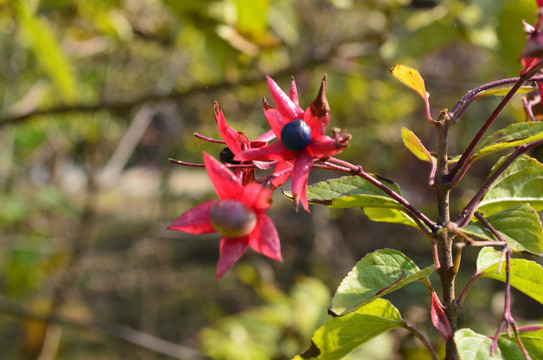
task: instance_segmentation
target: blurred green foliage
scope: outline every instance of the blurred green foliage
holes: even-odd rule
[[[428,168],[402,148],[400,126],[410,127],[430,150],[436,145],[419,97],[392,79],[388,70],[397,62],[417,68],[424,77],[434,116],[443,108],[452,106],[464,92],[484,82],[519,74],[518,56],[524,42],[521,20],[535,21],[534,0],[423,1],[419,0],[299,0],[225,0],[191,1],[163,0],[0,0],[0,203],[0,282],[2,297],[29,309],[47,310],[66,288],[56,314],[122,323],[190,348],[199,349],[213,359],[243,358],[241,351],[252,351],[250,359],[282,358],[304,350],[309,335],[321,322],[327,300],[323,286],[330,292],[364,253],[386,246],[396,246],[413,257],[429,258],[427,244],[407,229],[370,224],[360,213],[312,209],[312,215],[294,214],[289,203],[278,195],[271,215],[279,230],[286,262],[273,265],[252,254],[246,255],[237,269],[215,284],[213,272],[218,253],[217,237],[194,238],[164,230],[169,222],[195,204],[214,195],[202,169],[183,169],[167,163],[168,157],[201,163],[201,150],[217,154],[222,146],[202,142],[191,135],[196,132],[217,138],[212,103],[217,99],[229,123],[253,139],[268,128],[260,106],[263,95],[269,97],[264,75],[269,74],[286,90],[292,75],[298,83],[302,108],[313,100],[323,73],[328,75],[328,97],[332,110],[331,126],[348,129],[354,140],[342,156],[399,182],[405,196],[424,209],[433,202],[433,194],[424,185]],[[52,354],[59,359],[161,358],[150,352],[110,338],[64,327],[58,351]],[[35,358],[39,353],[44,330],[6,316],[0,317],[0,345],[4,358]],[[473,106],[456,128],[453,140],[462,147],[496,102],[490,97]],[[413,358],[411,339],[397,337],[393,346],[407,358]],[[518,104],[500,120],[506,123],[524,120]],[[489,312],[491,296],[472,300],[482,312]],[[256,267],[260,281],[247,281],[248,264]],[[226,342],[229,336],[250,341],[251,347]],[[313,280],[296,281],[301,276],[320,277],[325,285]],[[261,305],[264,288],[275,295]],[[470,190],[461,188],[455,193],[461,200]],[[314,172],[314,180],[331,175]],[[300,307],[300,302],[317,308]]]

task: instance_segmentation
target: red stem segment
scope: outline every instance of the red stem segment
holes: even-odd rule
[[[462,155],[458,162],[454,166],[449,173],[445,176],[444,183],[449,186],[453,186],[460,181],[461,177],[456,175],[466,164],[480,141],[486,132],[496,119],[501,112],[524,83],[540,70],[543,68],[543,59],[540,59],[537,63],[520,76],[517,81],[494,110],[477,133]],[[465,172],[461,172],[462,176]]]
[[[422,222],[434,233],[438,231],[438,226],[425,215],[408,202],[406,199],[376,179],[371,176],[363,170],[361,165],[355,165],[345,161],[335,158],[331,158],[324,163],[333,167],[335,163],[348,169],[351,174],[360,176],[387,194],[399,203],[405,208],[407,215],[414,219],[424,232],[428,234],[428,230],[419,222]]]
[[[506,261],[506,277],[505,286],[504,309],[504,313],[496,332],[491,345],[491,354],[493,354],[497,346],[500,333],[505,326],[509,331],[509,327],[511,327],[514,333],[525,359],[530,360],[531,358],[524,346],[518,334],[518,329],[511,312],[511,289],[510,276],[511,266],[510,264],[512,251],[506,240],[501,235],[488,221],[481,213],[475,211],[475,215],[479,221],[488,228],[491,233],[501,242],[505,243],[503,251],[505,253]]]
[[[491,176],[457,217],[454,222],[459,227],[467,225],[475,212],[479,204],[497,178],[506,170],[517,157],[533,148],[543,144],[543,139],[527,144],[521,145],[516,148],[516,149],[502,165]]]

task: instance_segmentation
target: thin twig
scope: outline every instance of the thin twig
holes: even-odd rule
[[[179,359],[190,360],[197,360],[201,359],[199,351],[167,341],[129,327],[109,322],[91,321],[85,321],[70,319],[59,315],[45,316],[27,310],[22,307],[11,302],[4,298],[0,297],[0,312],[18,317],[24,319],[29,319],[69,326],[109,335],[116,338],[121,339],[133,344],[151,351]]]
[[[73,239],[72,246],[66,266],[61,272],[51,302],[51,309],[50,314],[54,316],[61,312],[62,308],[66,302],[69,292],[73,287],[79,273],[78,269],[81,261],[90,246],[92,239],[92,231],[96,225],[97,217],[97,200],[98,186],[94,168],[88,173],[85,205],[80,217],[76,233]],[[42,341],[42,345],[38,360],[55,359],[60,340],[60,329],[57,324],[48,324]]]
[[[225,144],[225,141],[211,138],[203,135],[196,132],[192,134],[197,138],[208,142],[221,144]]]
[[[17,124],[36,117],[52,115],[60,115],[72,113],[88,113],[104,110],[113,112],[126,110],[138,105],[149,102],[156,102],[171,99],[175,100],[180,98],[194,95],[202,93],[206,93],[230,89],[236,87],[261,83],[266,80],[260,74],[247,77],[234,82],[225,80],[221,82],[205,84],[196,84],[186,90],[175,90],[167,93],[147,94],[124,100],[112,102],[106,101],[98,103],[84,104],[61,104],[52,106],[48,108],[36,109],[26,112],[9,114],[5,114],[0,117],[0,129],[4,126]],[[342,45],[353,40],[347,37],[338,41],[328,48],[327,53],[316,56],[312,53],[299,62],[269,75],[276,78],[292,75],[298,73],[330,61],[334,52]]]
[[[498,344],[498,340],[500,333],[504,325],[509,333],[509,328],[512,328],[521,349],[526,360],[530,360],[531,359],[518,334],[516,323],[512,315],[511,308],[511,284],[510,280],[511,264],[510,265],[512,251],[508,243],[487,219],[479,212],[474,212],[476,217],[500,242],[505,243],[503,251],[505,253],[506,263],[506,271],[504,303],[504,313],[496,332],[491,345],[491,354],[493,354]],[[501,263],[498,268],[501,269]]]
[[[374,178],[364,171],[360,165],[355,165],[339,159],[331,157],[325,164],[335,165],[336,164],[348,169],[351,174],[360,176],[387,194],[399,203],[405,208],[406,212],[419,226],[426,234],[431,236],[425,226],[420,223],[422,221],[432,232],[436,232],[439,229],[437,225],[412,205],[404,198],[396,192],[378,180]]]
[[[454,122],[456,122],[460,119],[462,115],[469,106],[478,96],[482,92],[490,89],[509,84],[513,84],[517,82],[520,78],[516,77],[514,78],[503,79],[484,84],[479,86],[467,92],[457,103],[452,109],[449,113]],[[535,81],[539,81],[543,80],[543,76],[534,76],[529,80]]]
[[[124,133],[110,159],[99,174],[98,177],[98,183],[103,186],[116,183],[119,177],[142,138],[152,122],[153,115],[157,110],[156,108],[148,103],[144,103],[136,113],[127,129]]]
[[[524,83],[539,71],[543,66],[543,59],[541,59],[520,77],[510,90],[500,102],[485,122],[467,147],[459,160],[454,166],[446,177],[445,183],[451,186],[460,180],[456,175],[464,166],[474,151],[479,142],[501,112]]]
[[[427,338],[416,328],[412,325],[404,321],[400,322],[402,323],[403,327],[412,333],[421,341],[428,351],[433,360],[437,360],[439,359],[435,351]]]
[[[541,139],[530,143],[518,146],[505,162],[498,168],[473,197],[457,217],[454,221],[457,226],[461,227],[467,225],[475,212],[478,206],[490,188],[501,174],[507,169],[518,156],[540,145],[543,145],[543,139]]]

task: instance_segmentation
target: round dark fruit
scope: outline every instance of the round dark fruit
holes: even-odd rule
[[[241,237],[249,234],[255,228],[257,221],[256,215],[252,208],[237,200],[229,199],[219,201],[211,208],[209,216],[211,223],[214,229],[225,237],[234,238]]]
[[[233,153],[228,147],[226,147],[219,153],[220,161],[223,163],[238,164],[241,162],[233,160],[235,156]]]
[[[284,146],[288,149],[294,151],[300,151],[305,149],[311,140],[311,129],[308,124],[301,119],[297,119],[290,122],[284,125],[281,131],[281,141]]]

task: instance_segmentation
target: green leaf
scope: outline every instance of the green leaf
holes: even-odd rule
[[[528,204],[521,204],[501,211],[487,217],[488,222],[493,226],[508,243],[514,251],[523,252],[528,252],[537,255],[543,255],[543,228],[537,212]],[[478,221],[460,229],[465,233],[476,236],[483,239],[493,241],[499,241],[481,222]]]
[[[307,187],[307,195],[309,202],[322,204],[334,208],[371,207],[380,207],[398,209],[402,209],[402,206],[395,200],[391,198],[385,193],[367,181],[357,176],[346,176],[328,180],[311,185]],[[396,192],[400,193],[399,185],[389,180],[380,177],[379,180]]]
[[[434,265],[428,267],[422,270],[419,269],[415,263],[399,251],[391,249],[382,249],[368,254],[362,258],[343,280],[332,300],[330,310],[337,315],[342,315],[353,311],[377,298],[385,295],[415,281],[426,281],[428,277],[434,270]]]
[[[312,341],[312,345],[310,349],[303,354],[296,357],[295,360],[309,359],[330,360],[341,359],[359,346],[381,334],[396,328],[403,327],[402,319],[399,312],[388,300],[380,299],[376,300],[360,308],[356,312],[343,316],[333,318],[315,332]]]
[[[346,176],[338,178],[332,179],[307,186],[307,195],[309,202],[322,204],[334,208],[343,208],[362,207],[365,213],[371,220],[380,222],[397,223],[411,226],[418,229],[420,228],[412,219],[403,212],[403,206],[381,190],[362,178],[355,176]],[[399,194],[400,190],[398,185],[390,180],[377,176],[373,176]],[[291,192],[284,192],[285,196],[292,198]]]
[[[510,125],[507,127],[498,131],[481,141],[479,148],[474,157],[478,159],[489,154],[506,149],[513,148],[517,146],[539,140],[543,138],[543,122],[524,122]]]
[[[513,287],[539,302],[543,304],[543,267],[533,261],[522,259],[511,259],[510,266],[510,282]],[[488,248],[483,248],[479,254],[477,262],[477,276],[490,278],[505,282],[506,274],[506,263],[505,259],[502,260],[501,252]]]
[[[500,337],[498,340],[498,346],[502,354],[502,359],[511,360],[525,360],[521,348],[516,343],[512,341],[508,338],[504,338]]]
[[[510,87],[495,88],[483,91],[478,94],[475,98],[478,98],[490,96],[505,96],[512,88],[512,86],[508,86]],[[537,89],[537,87],[531,86],[523,86],[517,90],[517,94],[524,94],[529,93],[535,89]]]
[[[493,355],[490,354],[490,348],[492,341],[492,339],[484,335],[478,334],[470,329],[461,329],[456,332],[454,337],[457,347],[460,360],[502,360],[503,358],[499,348],[496,349]]]
[[[367,217],[371,220],[377,222],[381,222],[402,224],[411,226],[419,230],[421,230],[417,224],[411,217],[407,216],[405,212],[399,210],[387,208],[365,207],[363,210]]]
[[[69,62],[61,48],[49,26],[36,15],[27,2],[19,0],[15,2],[15,7],[21,32],[27,45],[34,54],[43,71],[48,75],[59,90],[64,99],[69,102],[74,102],[77,98],[77,82]]]
[[[497,178],[479,205],[478,210],[487,215],[493,214],[505,209],[521,203],[528,203],[537,211],[543,210],[543,165],[535,159],[525,155],[521,155]],[[493,174],[503,161],[503,157],[493,168],[492,172]]]
[[[518,334],[525,348],[529,353],[532,360],[543,360],[543,329],[535,331],[520,331]],[[505,334],[501,334],[498,344],[503,353],[506,354],[506,351],[502,347],[508,347],[508,350],[511,356],[506,356],[506,360],[515,359],[524,359],[524,357],[517,342],[515,337],[510,338]]]
[[[206,327],[199,335],[202,351],[207,359],[266,360],[283,358],[296,354],[298,349],[287,348],[284,341],[289,335],[296,334],[295,338],[305,343],[309,341],[316,330],[330,319],[326,312],[326,307],[330,300],[330,296],[327,286],[315,279],[307,278],[299,278],[288,296],[269,284],[257,278],[253,284],[254,288],[260,293],[266,293],[266,300],[264,304],[217,320],[210,326]],[[242,269],[238,273],[251,276]]]
[[[238,30],[242,33],[263,33],[267,30],[268,24],[267,18],[270,0],[235,0],[237,19],[237,24]]]
[[[423,161],[433,163],[434,161],[430,153],[424,146],[418,137],[410,130],[404,127],[402,129],[402,139],[406,147],[418,158]]]
[[[505,260],[502,252],[496,250],[492,247],[483,247],[480,251],[476,263],[477,273],[481,273],[485,271],[485,270],[493,265]]]

